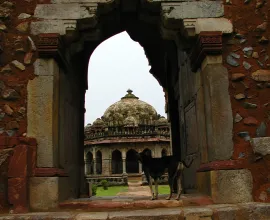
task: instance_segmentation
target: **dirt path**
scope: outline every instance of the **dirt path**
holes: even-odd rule
[[[118,196],[151,196],[150,191],[148,186],[141,186],[141,182],[129,182],[128,185],[128,191],[126,192],[121,192],[116,195]]]

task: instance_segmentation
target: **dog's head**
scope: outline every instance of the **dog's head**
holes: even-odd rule
[[[142,163],[146,160],[150,158],[152,158],[151,150],[145,149],[147,150],[142,151],[144,152],[137,153],[137,157],[138,161]]]

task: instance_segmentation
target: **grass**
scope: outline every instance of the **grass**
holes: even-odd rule
[[[159,194],[169,194],[170,190],[169,186],[167,185],[160,185],[159,184],[158,189]]]
[[[103,187],[99,187],[97,188],[97,192],[96,196],[115,196],[120,192],[125,192],[129,189],[128,188],[127,186],[112,186],[107,189],[109,190],[104,190]],[[169,186],[165,185],[159,185],[158,188],[159,194],[169,194]],[[153,189],[154,191],[154,187],[153,185]]]
[[[110,186],[112,187],[108,187],[108,190],[104,190],[103,187],[98,187],[97,190],[96,196],[115,196],[118,194],[116,193],[122,192],[126,192],[128,188],[127,186]]]

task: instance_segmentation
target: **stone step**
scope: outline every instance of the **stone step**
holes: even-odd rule
[[[76,211],[54,212],[41,212],[22,214],[5,214],[0,215],[0,220],[13,220],[17,219],[24,220],[37,220],[35,219],[44,220],[91,220],[133,220],[137,219],[146,220],[212,220],[265,220],[270,219],[270,204],[264,203],[244,203],[240,204],[235,205],[231,204],[209,205],[201,207],[184,207],[170,208],[156,209],[132,211],[118,211],[90,212]]]

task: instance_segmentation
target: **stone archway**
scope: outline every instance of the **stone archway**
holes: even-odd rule
[[[126,157],[126,172],[129,173],[139,173],[139,164],[136,154],[138,153],[135,150],[131,149],[128,152],[127,150]]]
[[[19,121],[11,117],[3,119],[6,137],[1,142],[5,149],[14,146],[14,154],[10,163],[8,178],[8,186],[16,195],[7,199],[16,208],[26,210],[29,204],[32,210],[42,210],[56,207],[60,201],[72,197],[77,198],[83,190],[84,162],[83,154],[84,94],[87,87],[87,66],[90,55],[101,42],[117,33],[126,30],[133,40],[137,41],[142,45],[151,66],[151,71],[165,91],[167,103],[166,107],[171,125],[172,139],[172,153],[181,159],[195,158],[192,167],[184,173],[184,187],[192,190],[196,189],[212,196],[215,202],[222,203],[249,202],[255,198],[255,193],[260,194],[261,186],[268,183],[261,180],[255,172],[250,173],[250,158],[241,158],[244,150],[254,156],[241,135],[245,135],[246,139],[250,138],[249,134],[255,134],[254,130],[244,133],[233,122],[233,118],[239,109],[258,107],[243,101],[244,106],[235,101],[233,87],[236,82],[238,90],[245,75],[252,75],[238,63],[233,62],[237,67],[230,64],[233,59],[230,54],[236,48],[234,36],[226,35],[232,33],[232,23],[225,18],[223,1],[189,1],[183,2],[139,1],[134,4],[130,4],[124,1],[86,1],[55,0],[48,4],[37,4],[31,1],[29,7],[35,18],[17,23],[17,19],[11,20],[7,27],[8,31],[2,33],[10,39],[5,41],[8,46],[0,44],[4,47],[2,57],[6,57],[1,64],[1,72],[7,74],[1,87],[6,114],[11,116],[16,109]],[[267,140],[259,136],[254,142],[254,151],[261,146],[269,146]],[[15,169],[22,152],[25,156],[24,167],[29,167],[30,171]],[[18,59],[23,62],[22,56],[9,49],[18,46],[17,51],[27,52],[25,61],[28,66],[17,63]],[[18,5],[14,8],[20,13],[26,9]],[[264,174],[267,175],[267,168],[260,164]],[[243,70],[244,75],[230,75]],[[238,180],[233,184],[226,184],[231,179]],[[253,186],[252,178],[260,180]],[[13,70],[19,77],[9,75]],[[254,68],[259,69],[258,64],[254,63]],[[248,33],[247,39],[254,39]],[[235,37],[246,37],[239,34]],[[242,196],[234,196],[240,192]],[[242,54],[244,48],[239,48]],[[21,74],[25,69],[27,74]],[[236,44],[240,47],[245,44]],[[47,193],[50,188],[51,195]],[[234,3],[243,8],[239,3]],[[237,20],[232,16],[232,21]],[[264,97],[269,97],[265,92]],[[11,137],[14,133],[18,136]],[[233,136],[234,132],[240,133]],[[266,131],[265,136],[270,135]]]

